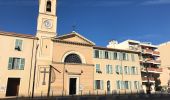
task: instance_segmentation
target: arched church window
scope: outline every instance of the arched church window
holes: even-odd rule
[[[46,10],[46,11],[51,12],[51,1],[49,0],[47,1]]]
[[[79,55],[75,54],[71,54],[67,55],[64,61],[66,63],[82,63],[82,62]]]

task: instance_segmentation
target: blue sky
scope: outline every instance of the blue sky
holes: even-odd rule
[[[58,34],[60,35],[68,33],[72,31],[72,26],[75,25],[76,27],[76,31],[87,38],[94,42],[98,45],[102,46],[106,46],[110,40],[118,40],[119,42],[128,39],[133,39],[143,41],[151,42],[154,44],[159,44],[170,40],[170,0],[58,0],[57,14],[58,18]],[[15,32],[29,34],[34,34],[35,36],[36,30],[38,11],[38,0],[0,0],[0,30],[3,31]]]

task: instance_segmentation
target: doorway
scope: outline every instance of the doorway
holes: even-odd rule
[[[19,91],[20,79],[21,78],[8,78],[7,86],[6,95],[7,96],[18,96]]]
[[[73,95],[76,94],[76,89],[77,83],[76,85],[77,81],[77,78],[70,78],[69,83],[69,95]]]
[[[110,93],[110,87],[111,89],[110,82],[110,81],[107,81],[107,93]]]

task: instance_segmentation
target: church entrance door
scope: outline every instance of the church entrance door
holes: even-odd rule
[[[70,78],[69,83],[69,95],[73,95],[76,94],[76,89],[77,83],[76,85],[77,81],[77,78]]]

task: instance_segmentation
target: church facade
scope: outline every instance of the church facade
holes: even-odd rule
[[[139,52],[129,50],[119,49],[114,49],[103,47],[97,47],[93,42],[82,36],[74,31],[68,34],[60,36],[57,35],[57,29],[56,4],[57,4],[56,0],[39,0],[39,14],[37,22],[37,31],[36,36],[21,35],[13,33],[10,34],[9,32],[0,32],[0,43],[4,43],[6,37],[9,41],[7,47],[3,47],[7,49],[0,49],[0,61],[3,66],[3,71],[0,75],[0,84],[2,84],[0,94],[1,97],[16,96],[37,96],[60,95],[72,95],[99,94],[122,93],[134,93],[141,92],[142,89],[141,84],[141,79],[139,59]],[[16,39],[16,45],[20,52],[13,51],[13,49],[9,48],[13,43]],[[16,90],[14,94],[9,88],[13,88]],[[17,38],[21,38],[24,42],[17,40]],[[3,55],[8,54],[4,59]],[[23,42],[26,46],[21,46]],[[17,85],[8,85],[13,83]],[[13,70],[8,69],[13,67]],[[16,58],[13,61],[13,57]],[[22,52],[22,47],[24,48]]]

